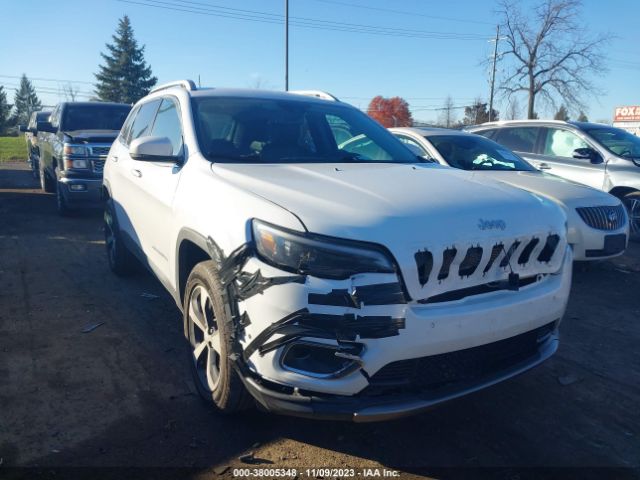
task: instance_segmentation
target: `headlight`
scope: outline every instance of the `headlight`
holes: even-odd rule
[[[84,146],[75,145],[71,145],[65,144],[63,150],[64,155],[85,156],[89,155],[88,154],[88,149]]]
[[[323,278],[344,279],[358,273],[395,273],[394,265],[388,254],[381,248],[362,246],[356,242],[318,235],[300,234],[253,219],[253,235],[257,251],[260,257],[268,263],[287,271],[307,274]]]
[[[73,159],[65,158],[65,169],[87,169],[88,167],[88,161],[84,159]]]

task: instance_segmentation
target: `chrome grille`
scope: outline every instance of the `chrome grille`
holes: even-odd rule
[[[93,171],[97,173],[102,173],[104,169],[105,160],[94,160],[92,161]]]
[[[92,156],[107,156],[110,150],[110,146],[103,146],[105,147],[99,146],[95,146],[91,147]]]
[[[617,206],[601,206],[576,208],[576,210],[584,222],[591,227],[596,229],[608,231],[616,230],[624,226],[626,221],[626,215],[623,205]]]

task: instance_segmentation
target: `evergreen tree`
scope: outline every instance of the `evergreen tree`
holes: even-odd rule
[[[41,110],[41,103],[36,94],[34,87],[28,79],[25,74],[23,74],[20,81],[20,87],[16,91],[14,99],[14,109],[13,119],[16,124],[21,124],[26,125],[28,122],[32,113]]]
[[[150,89],[157,83],[157,78],[152,75],[151,67],[147,65],[144,59],[144,46],[139,47],[134,34],[129,18],[125,15],[119,22],[116,34],[112,36],[114,42],[106,45],[108,53],[100,53],[105,63],[99,66],[99,73],[95,74],[97,80],[96,87],[96,92],[100,100],[127,103],[133,103],[149,93]]]
[[[582,122],[587,122],[589,121],[587,116],[586,115],[583,111],[580,111],[580,113],[577,119],[577,121]]]
[[[4,135],[9,124],[10,107],[7,102],[7,98],[6,93],[3,86],[0,86],[0,135]]]
[[[568,111],[564,105],[561,105],[554,117],[555,121],[556,120],[568,121],[569,119]]]

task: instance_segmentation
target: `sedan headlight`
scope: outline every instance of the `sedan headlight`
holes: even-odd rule
[[[344,279],[358,273],[396,273],[394,263],[384,250],[375,246],[362,245],[358,242],[351,241],[311,234],[300,234],[253,219],[253,235],[256,249],[260,257],[268,263],[287,271],[311,275],[323,278]]]

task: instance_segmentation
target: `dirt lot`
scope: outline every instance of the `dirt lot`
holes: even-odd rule
[[[190,467],[172,471],[175,477],[208,478],[224,472],[229,477],[236,466],[258,468],[273,467],[308,468],[333,467],[398,469],[404,476],[473,477],[482,472],[513,479],[527,472],[596,477],[640,478],[640,245],[633,245],[625,257],[576,270],[570,306],[561,328],[562,344],[556,356],[538,369],[495,387],[442,406],[414,418],[382,424],[353,424],[310,421],[251,412],[235,418],[223,417],[208,409],[195,394],[187,369],[179,312],[159,283],[146,272],[125,280],[114,277],[107,269],[99,212],[64,219],[56,216],[54,196],[38,191],[24,164],[0,165],[0,476],[35,475],[33,470],[15,470],[10,467],[71,467]],[[529,467],[592,467],[587,470],[533,470]],[[255,464],[242,463],[238,457],[253,451]],[[67,478],[71,470],[62,470],[51,478]],[[132,478],[146,470],[138,470],[116,478]],[[97,329],[85,334],[82,329],[103,322]],[[154,299],[144,298],[143,292],[159,296]]]

